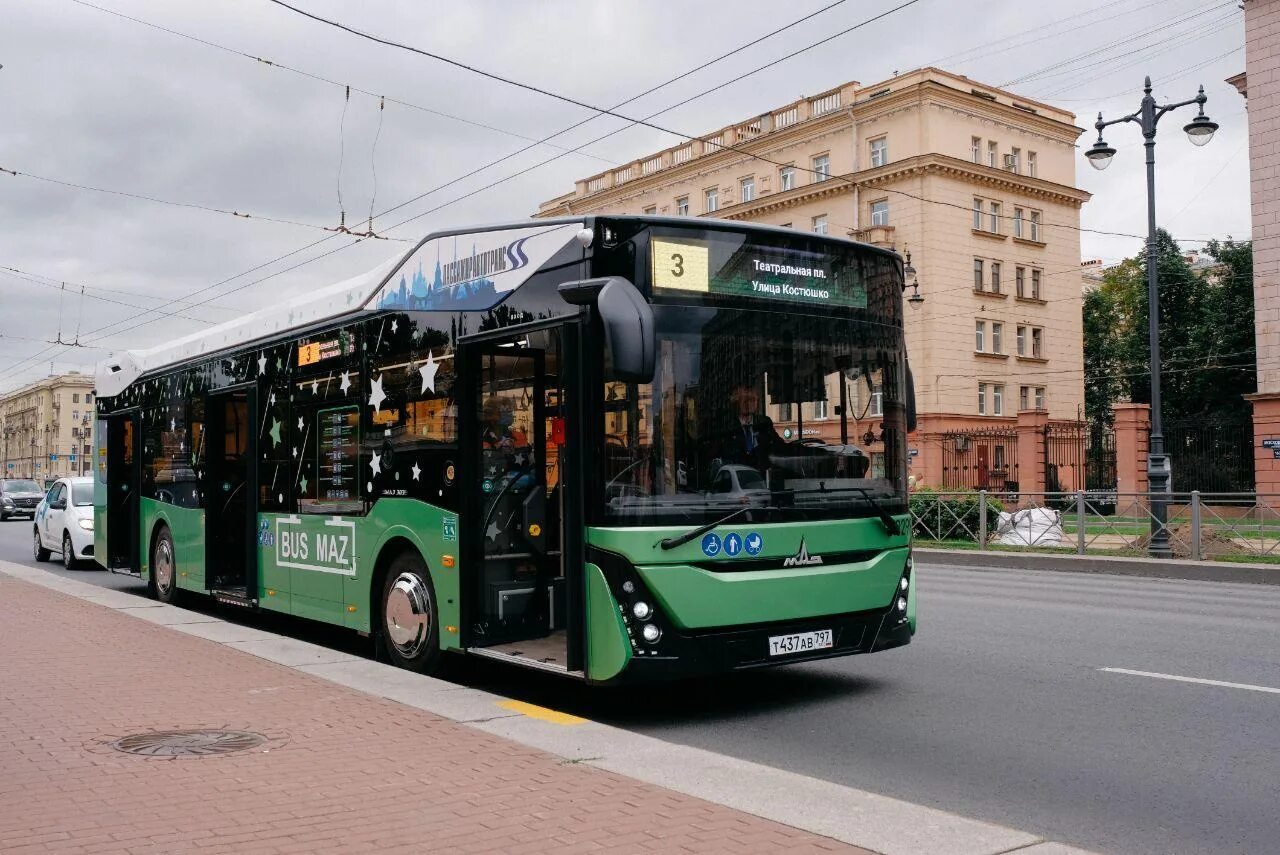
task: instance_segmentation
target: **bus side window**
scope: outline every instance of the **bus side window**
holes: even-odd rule
[[[370,397],[362,375],[361,326],[355,325],[319,332],[296,342],[292,379],[292,396],[284,433],[289,437],[287,453],[290,461],[281,470],[289,473],[293,507],[300,513],[333,514],[363,514],[369,463],[368,454],[361,456],[361,413]]]

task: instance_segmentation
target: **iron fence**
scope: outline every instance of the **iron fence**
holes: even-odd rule
[[[1154,525],[1167,531],[1174,559],[1280,562],[1280,494],[1177,492],[1169,494],[1165,521],[1159,522],[1153,514],[1149,495],[1084,489],[1031,494],[993,491],[923,491],[911,494],[910,505],[914,543],[956,548],[1046,551],[1074,554],[1147,555]]]
[[[1172,489],[1176,492],[1199,490],[1209,493],[1234,493],[1251,491],[1254,485],[1253,428],[1251,420],[1218,421],[1211,419],[1173,421],[1164,427],[1165,448],[1172,468]]]
[[[1005,492],[1018,492],[1018,458],[1016,429],[989,428],[966,431],[952,431],[936,435],[942,446],[942,484],[945,489],[958,490],[983,490]]]

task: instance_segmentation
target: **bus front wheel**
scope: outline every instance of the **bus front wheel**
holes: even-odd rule
[[[176,561],[172,536],[167,526],[162,526],[156,537],[153,549],[148,587],[153,598],[163,603],[171,603],[174,599],[176,591]]]
[[[437,671],[441,656],[437,624],[438,612],[433,588],[423,560],[415,551],[406,550],[398,554],[392,561],[384,578],[381,603],[382,624],[380,632],[384,647],[393,664],[406,669],[425,673]]]

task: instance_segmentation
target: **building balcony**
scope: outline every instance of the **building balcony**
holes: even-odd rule
[[[875,225],[866,228],[853,230],[847,232],[852,239],[886,249],[896,249],[895,232],[895,227],[891,225]]]

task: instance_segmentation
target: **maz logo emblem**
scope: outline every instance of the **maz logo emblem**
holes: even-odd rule
[[[810,566],[823,564],[823,558],[819,555],[810,555],[807,550],[805,540],[802,538],[801,544],[796,554],[784,560],[783,565],[785,567]]]

